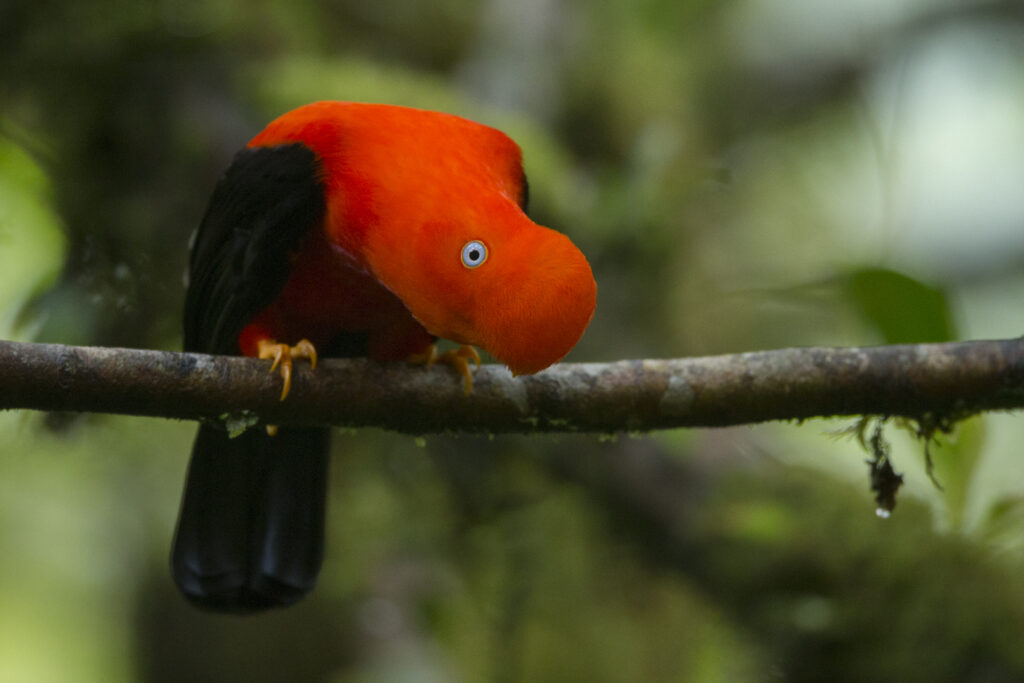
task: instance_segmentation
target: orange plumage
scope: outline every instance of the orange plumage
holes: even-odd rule
[[[451,115],[385,105],[321,102],[296,109],[275,120],[240,152],[214,191],[191,252],[184,321],[184,346],[189,351],[271,357],[283,378],[282,400],[288,394],[293,357],[368,355],[379,360],[403,359],[429,350],[438,336],[467,346],[448,358],[470,382],[466,359],[476,357],[470,345],[484,348],[518,374],[537,372],[564,357],[577,342],[593,315],[597,288],[585,257],[564,235],[533,223],[524,212],[526,189],[519,148],[501,132]],[[327,429],[249,430],[234,439],[215,425],[203,424],[196,437],[172,553],[173,578],[189,599],[206,609],[250,611],[291,604],[313,589],[322,560],[328,455]]]
[[[293,272],[283,293],[254,323],[283,342],[304,336],[322,345],[340,331],[368,331],[371,356],[386,361],[423,351],[434,336],[484,348],[518,374],[536,372],[563,358],[580,338],[595,309],[596,285],[584,255],[562,234],[532,223],[520,206],[523,178],[520,149],[502,132],[455,116],[394,106],[320,101],[294,110],[274,121],[248,144],[252,148],[298,141],[312,149],[323,163],[328,211],[321,233],[310,238],[293,260]],[[487,261],[477,268],[466,268],[459,259],[462,247],[474,239],[487,246]]]

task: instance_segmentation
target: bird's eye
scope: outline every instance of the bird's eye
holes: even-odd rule
[[[466,243],[463,247],[461,253],[462,264],[467,268],[472,269],[476,268],[481,265],[486,261],[488,254],[487,248],[485,244],[478,240],[473,240]]]

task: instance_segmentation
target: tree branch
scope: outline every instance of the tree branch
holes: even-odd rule
[[[324,360],[314,371],[299,361],[288,400],[278,401],[282,381],[262,360],[157,351],[0,342],[0,409],[100,412],[187,419],[221,419],[228,414],[274,424],[303,425],[374,426],[416,434],[455,431],[499,433],[522,432],[606,432],[684,427],[705,427],[840,415],[947,416],[1024,407],[1024,340],[1015,340],[850,348],[802,348],[684,359],[559,364],[537,375],[515,378],[502,366],[486,365],[476,370],[471,395],[465,396],[461,379],[448,367],[421,368],[403,363],[381,364],[362,359]]]

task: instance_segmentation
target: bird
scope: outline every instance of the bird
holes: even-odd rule
[[[182,346],[185,351],[264,358],[281,379],[281,401],[288,397],[295,362],[308,362],[313,369],[319,357],[368,357],[380,361],[444,362],[454,366],[471,388],[470,364],[481,362],[474,347],[485,350],[516,375],[536,373],[562,359],[577,343],[594,315],[597,286],[586,257],[564,233],[536,224],[526,213],[529,191],[519,146],[501,131],[456,115],[388,104],[324,101],[303,105],[274,119],[238,153],[216,185],[190,248]],[[233,438],[220,424],[201,423],[194,441],[171,552],[171,575],[186,599],[202,609],[245,614],[293,604],[313,590],[323,561],[329,440],[327,428],[252,428]],[[437,355],[437,339],[452,340],[458,347]]]

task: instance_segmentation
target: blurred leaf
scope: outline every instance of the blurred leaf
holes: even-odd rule
[[[1024,495],[1014,494],[1005,496],[990,506],[978,529],[979,534],[993,544],[1001,547],[1006,551],[1020,554],[1024,549],[1024,502]]]
[[[969,489],[974,473],[984,451],[987,433],[985,421],[981,418],[973,418],[957,424],[955,431],[949,435],[938,434],[935,441],[928,445],[934,466],[934,476],[943,489],[942,495],[949,517],[949,522],[952,529],[962,528]]]
[[[15,320],[19,310],[26,300],[54,281],[63,262],[66,247],[60,221],[52,207],[49,182],[42,170],[26,152],[8,140],[0,137],[0,267],[0,337],[8,337],[12,334]]]
[[[886,268],[862,268],[850,272],[838,278],[845,294],[863,319],[880,331],[886,344],[940,342],[952,340],[956,336],[947,294],[943,289],[930,286],[901,273]]]
[[[723,527],[732,538],[752,543],[777,543],[789,537],[793,532],[795,523],[789,510],[774,501],[750,501],[733,507],[728,514],[723,516]]]

